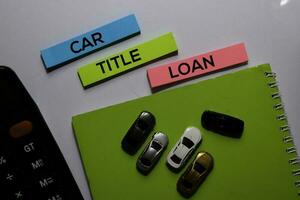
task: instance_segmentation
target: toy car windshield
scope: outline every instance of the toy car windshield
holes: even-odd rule
[[[153,141],[151,145],[151,147],[157,151],[159,151],[162,147],[160,144],[155,141]]]
[[[174,163],[179,164],[180,163],[182,159],[181,159],[177,156],[174,154],[171,158],[173,162],[176,162]]]
[[[182,143],[184,145],[189,148],[190,148],[194,146],[194,144],[191,140],[186,137],[184,137]]]

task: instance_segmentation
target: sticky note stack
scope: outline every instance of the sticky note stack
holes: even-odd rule
[[[88,88],[95,85],[108,80],[112,78],[163,58],[177,54],[178,50],[173,34],[171,32],[139,44],[120,52],[97,60],[83,66],[78,69],[78,73],[81,83],[84,88]],[[41,57],[48,72],[59,67],[89,54],[127,39],[140,34],[140,29],[135,16],[132,14],[127,16],[60,43],[45,49],[41,51]],[[152,92],[180,82],[231,67],[247,63],[248,59],[244,43],[231,46],[171,63],[148,69],[147,74],[148,79]]]

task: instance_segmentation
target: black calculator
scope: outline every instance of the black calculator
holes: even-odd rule
[[[39,110],[37,106],[13,70],[7,67],[0,66],[0,200],[84,200],[62,154]]]

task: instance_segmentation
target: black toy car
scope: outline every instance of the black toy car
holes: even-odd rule
[[[241,120],[237,118],[227,115],[224,114],[211,111],[204,111],[202,115],[201,120],[202,126],[208,130],[227,136],[235,138],[240,138],[243,132],[244,126],[244,122]]]
[[[134,155],[138,150],[144,142],[150,133],[153,129],[155,124],[155,119],[154,115],[149,112],[145,111],[143,111],[137,118],[129,129],[127,133],[122,140],[121,144],[124,151],[131,155]]]

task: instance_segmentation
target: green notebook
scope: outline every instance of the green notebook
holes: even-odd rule
[[[166,157],[187,126],[197,126],[201,131],[203,140],[196,152],[203,150],[212,154],[215,162],[214,168],[208,177],[191,199],[208,200],[281,200],[285,199],[290,200],[299,199],[298,192],[295,186],[300,184],[297,178],[300,173],[296,150],[291,139],[274,76],[269,65],[265,64],[193,84],[116,105],[72,117],[72,121],[91,191],[94,200],[138,200],[183,199],[176,189],[176,182],[184,170],[177,174],[169,170],[166,165]],[[143,109],[152,112],[155,116],[157,121],[154,131],[161,131],[167,134],[169,138],[169,145],[157,164],[148,176],[141,175],[136,169],[136,160],[143,149],[150,140],[150,136],[136,155],[130,156],[121,149],[121,140],[133,122]],[[227,137],[205,130],[201,125],[200,120],[203,110],[211,110],[232,115],[245,121],[245,128],[241,139],[236,139]],[[195,153],[189,163],[194,159]]]

